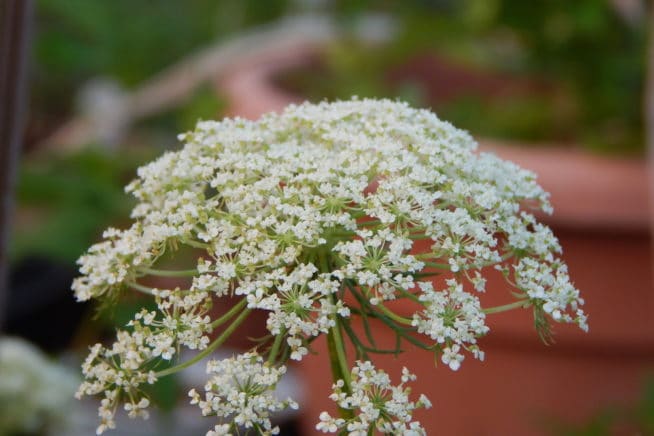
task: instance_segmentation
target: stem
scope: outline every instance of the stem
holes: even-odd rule
[[[482,309],[485,314],[489,314],[498,313],[511,310],[518,308],[527,308],[531,304],[528,300],[519,300],[509,304]]]
[[[365,360],[370,360],[367,353],[388,354],[393,354],[397,355],[403,350],[399,349],[379,349],[367,346],[363,344],[354,331],[347,320],[347,319],[342,320],[342,325],[344,330],[355,346],[355,348],[359,355]]]
[[[397,322],[408,326],[412,326],[412,320],[398,315],[384,306],[382,303],[380,303],[374,306],[372,306],[377,308],[388,317]]]
[[[411,292],[401,288],[399,288],[400,293],[406,297],[407,298],[414,302],[424,306],[424,303],[418,296]]]
[[[367,215],[364,211],[357,208],[350,207],[346,207],[346,210],[349,209],[348,213],[353,217],[355,218],[359,218],[366,217]]]
[[[149,268],[140,268],[139,271],[143,273],[156,276],[167,277],[181,277],[194,276],[198,274],[197,269],[181,270],[161,270]]]
[[[346,392],[351,393],[351,386],[350,371],[347,362],[343,339],[341,335],[339,318],[337,314],[334,314],[333,318],[335,325],[329,329],[327,336],[328,349],[333,379],[335,384],[339,379],[344,381]],[[318,253],[319,268],[321,272],[329,272],[330,268],[328,259],[329,253],[322,251]],[[350,419],[354,417],[353,411],[339,407],[341,416],[345,419]],[[332,294],[330,297],[332,304],[336,304],[336,296]]]
[[[424,350],[433,350],[433,346],[425,344],[411,335],[406,331],[415,331],[415,327],[409,328],[403,328],[395,324],[395,322],[384,314],[373,310],[373,308],[363,295],[358,292],[355,287],[348,284],[346,284],[363,309],[360,310],[353,307],[349,309],[356,314],[361,314],[363,311],[368,310],[367,316],[377,318],[394,331],[396,335],[402,338]]]
[[[181,242],[187,245],[197,248],[199,248],[207,250],[211,248],[212,247],[208,244],[192,240],[187,239],[183,239]]]
[[[251,311],[251,309],[245,309],[239,316],[217,339],[201,352],[199,353],[189,360],[164,370],[160,371],[155,374],[157,378],[160,378],[175,373],[188,367],[198,362],[209,355],[225,342],[237,328],[247,317]]]
[[[285,335],[285,331],[283,330],[276,336],[271,349],[269,353],[268,362],[268,363],[272,365],[275,361],[275,358],[277,355],[283,339]]]
[[[223,324],[228,320],[234,316],[237,312],[244,308],[247,304],[247,300],[244,298],[235,305],[227,312],[219,318],[215,320],[211,323],[211,328],[216,328]]]
[[[443,264],[427,261],[421,261],[426,265],[424,266],[436,268],[449,270],[452,267],[448,264]]]
[[[152,288],[148,287],[145,286],[135,282],[127,282],[127,285],[137,291],[151,296],[154,295],[152,291]]]
[[[346,392],[351,393],[351,384],[347,367],[344,371],[340,361],[339,360],[339,352],[336,343],[334,339],[333,328],[328,332],[327,339],[328,349],[333,379],[335,384],[339,380],[343,380],[345,384],[345,388]],[[339,405],[338,407],[341,417],[347,420],[352,419],[355,413],[351,410],[343,408]]]
[[[338,361],[343,378],[343,379],[349,392],[351,383],[350,378],[350,371],[349,366],[347,362],[345,351],[344,342],[341,333],[340,328],[340,322],[337,318],[336,314],[334,318],[336,325],[331,328],[331,333],[333,336],[333,340]]]

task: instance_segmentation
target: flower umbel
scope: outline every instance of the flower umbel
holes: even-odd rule
[[[345,384],[344,380],[338,380],[333,387],[334,391],[330,398],[338,404],[340,408],[359,412],[350,419],[334,418],[326,412],[320,413],[320,421],[315,428],[325,433],[335,433],[345,430],[351,435],[363,436],[369,434],[368,430],[372,428],[386,434],[419,436],[427,434],[418,421],[412,421],[413,410],[420,407],[431,408],[431,402],[422,394],[417,402],[409,400],[410,388],[403,386],[409,381],[413,381],[417,378],[405,368],[403,368],[400,386],[391,385],[390,378],[384,371],[376,370],[372,363],[368,361],[362,362],[358,360],[352,370],[349,389],[345,389]]]
[[[113,415],[120,403],[131,416],[144,416],[149,402],[138,387],[197,363],[222,345],[254,311],[265,311],[270,335],[245,354],[210,364],[204,398],[192,390],[191,398],[207,414],[215,414],[221,419],[208,434],[231,434],[238,427],[273,434],[272,413],[296,404],[290,399],[280,402],[271,394],[289,359],[301,361],[319,335],[326,335],[335,386],[334,396],[344,416],[321,415],[320,431],[364,434],[373,429],[389,433],[422,434],[425,430],[411,421],[413,409],[429,404],[425,398],[410,402],[405,384],[412,377],[406,372],[400,385],[393,387],[385,373],[373,367],[374,353],[399,353],[408,342],[439,358],[449,369],[458,370],[467,355],[483,360],[479,339],[489,333],[487,317],[505,310],[532,308],[540,335],[547,340],[550,321],[574,323],[587,330],[582,297],[571,282],[556,237],[529,212],[538,209],[551,214],[547,193],[536,183],[536,175],[489,154],[478,153],[473,138],[432,114],[392,100],[357,100],[290,106],[281,114],[268,114],[256,121],[233,119],[200,122],[194,131],[179,135],[185,146],[141,168],[126,190],[139,200],[131,215],[135,222],[127,230],[111,230],[79,260],[81,275],[72,286],[78,300],[115,298],[128,289],[154,299],[156,310],[140,310],[112,346],[95,345],[83,368],[86,379],[79,394],[102,395],[100,432],[114,426]],[[507,281],[506,304],[491,308],[482,305],[487,275],[497,268]],[[397,350],[378,349],[369,320],[374,318],[397,337]],[[197,257],[179,270],[162,269],[161,264],[184,246]],[[156,276],[175,277],[180,286],[160,291],[144,284]],[[410,300],[415,311],[407,316],[394,312],[392,300]],[[216,302],[232,296],[239,302],[220,314]],[[189,361],[178,361],[182,347],[199,351]],[[356,356],[347,356],[345,342],[350,341]],[[161,359],[174,365],[157,371]],[[352,325],[362,323],[365,335]]]
[[[270,419],[271,414],[289,407],[297,410],[298,406],[291,398],[280,402],[274,395],[274,389],[286,370],[285,366],[274,367],[263,362],[263,358],[255,353],[245,353],[238,356],[220,361],[211,360],[207,365],[207,373],[211,376],[205,386],[206,393],[204,400],[194,389],[189,392],[191,399],[191,404],[198,404],[204,416],[215,415],[221,420],[214,432],[219,435],[221,430],[227,432],[241,428],[256,430],[258,434],[279,434],[279,428],[272,426]]]

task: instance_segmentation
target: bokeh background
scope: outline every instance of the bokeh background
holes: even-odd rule
[[[591,329],[587,335],[557,325],[555,345],[540,344],[527,317],[503,315],[492,320],[492,333],[482,342],[488,361],[467,363],[457,374],[434,366],[430,356],[408,355],[435,408],[419,416],[433,435],[579,435],[654,434],[654,310],[651,234],[651,180],[648,175],[646,110],[654,73],[648,71],[652,4],[644,0],[409,0],[402,1],[256,0],[155,0],[141,1],[35,0],[31,27],[28,110],[21,148],[9,245],[10,279],[4,333],[29,341],[39,352],[15,341],[0,348],[0,434],[92,434],[96,417],[93,403],[70,402],[79,361],[91,343],[112,338],[114,327],[124,325],[141,301],[127,299],[109,310],[75,303],[69,287],[76,274],[75,259],[109,227],[126,225],[133,201],[122,192],[138,166],[179,145],[176,134],[193,128],[197,120],[237,116],[252,118],[294,102],[357,97],[395,97],[429,109],[478,138],[482,147],[536,171],[543,186],[551,192],[556,214],[544,218],[560,238],[572,277],[585,296]],[[149,424],[121,422],[115,434],[201,434],[208,426],[183,406],[192,375],[160,383],[152,394],[159,409]],[[281,434],[313,434],[312,425],[327,399],[328,381],[318,360],[297,368],[288,390],[309,393],[299,415],[279,417],[287,425]],[[71,390],[36,376],[54,367],[72,377]],[[9,402],[21,397],[30,425],[23,428]],[[45,393],[29,396],[35,386],[60,392],[61,400],[40,401]],[[381,363],[393,373],[405,362],[389,359]],[[25,375],[23,360],[35,362],[32,375]]]

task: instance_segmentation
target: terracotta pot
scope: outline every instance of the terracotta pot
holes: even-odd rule
[[[590,331],[587,335],[572,326],[555,325],[555,344],[548,347],[539,342],[528,311],[489,315],[490,334],[479,342],[487,357],[485,363],[466,359],[460,371],[454,373],[442,365],[435,369],[433,358],[425,352],[410,348],[398,358],[381,356],[374,361],[397,379],[404,364],[419,376],[415,391],[425,393],[434,403],[433,409],[419,412],[417,416],[431,434],[483,435],[510,434],[547,434],[553,422],[585,422],[607,407],[628,404],[639,397],[645,378],[654,366],[654,297],[647,169],[644,161],[602,158],[568,148],[514,147],[491,141],[481,141],[482,150],[491,151],[537,173],[542,186],[551,193],[555,214],[541,219],[552,226],[562,245],[572,278],[586,300],[585,309],[589,315]],[[231,102],[231,114],[254,118],[267,111],[278,111],[288,104],[302,99],[277,88],[272,78],[276,74],[301,64],[314,47],[300,47],[295,52],[238,65],[217,84]],[[324,337],[315,344],[318,356],[308,356],[299,366],[311,394],[303,405],[307,434],[313,434],[320,410],[335,410],[328,397],[332,384]],[[491,274],[484,304],[502,304],[510,301],[502,278]]]

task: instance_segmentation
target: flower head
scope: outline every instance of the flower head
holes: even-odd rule
[[[275,434],[279,433],[279,428],[272,426],[270,419],[271,414],[289,408],[298,408],[297,403],[290,399],[279,401],[274,394],[275,387],[286,370],[284,366],[276,368],[264,363],[262,357],[254,353],[245,353],[232,358],[219,361],[213,360],[207,364],[207,372],[210,376],[205,386],[205,395],[204,399],[194,389],[189,392],[192,404],[197,404],[202,411],[203,415],[216,415],[222,422],[215,427],[214,432],[208,434],[229,434],[220,432],[231,430],[233,426],[257,430],[259,434]]]
[[[79,259],[81,275],[72,286],[78,300],[114,298],[127,288],[154,296],[157,310],[141,310],[112,347],[95,346],[83,370],[87,378],[79,392],[86,394],[105,394],[101,410],[104,428],[112,427],[114,406],[129,392],[129,415],[142,415],[147,403],[138,392],[138,385],[174,371],[151,372],[158,359],[175,360],[181,347],[200,350],[200,357],[222,344],[252,310],[266,311],[269,336],[256,346],[258,352],[211,364],[205,399],[193,392],[192,398],[207,412],[273,433],[268,415],[292,403],[279,402],[269,395],[289,359],[302,360],[318,335],[329,334],[341,378],[349,372],[343,342],[349,339],[361,359],[352,372],[352,386],[336,386],[335,396],[341,407],[359,410],[355,420],[321,415],[321,431],[367,432],[371,425],[381,431],[420,434],[421,426],[409,423],[411,411],[426,401],[410,402],[405,388],[391,386],[385,373],[373,369],[367,355],[379,351],[367,327],[365,339],[349,324],[354,316],[369,328],[368,319],[375,318],[399,338],[438,355],[453,371],[459,368],[468,352],[482,361],[478,340],[489,332],[485,316],[503,310],[532,307],[539,333],[547,339],[549,321],[574,323],[587,330],[583,301],[560,258],[561,247],[548,227],[537,222],[532,210],[552,213],[548,195],[536,182],[535,174],[487,153],[479,153],[472,137],[427,111],[389,100],[354,100],[331,103],[291,105],[282,114],[268,114],[253,122],[241,118],[199,122],[194,131],[179,135],[185,146],[139,169],[137,178],[126,189],[139,201],[131,213],[135,223],[126,230],[111,229]],[[502,271],[514,302],[498,307],[483,308],[477,293],[487,290],[485,274],[492,268]],[[161,257],[184,246],[192,248],[198,257],[181,271],[158,270]],[[186,283],[173,290],[160,291],[144,285],[142,279],[155,275],[186,277]],[[214,300],[229,296],[243,299],[232,310],[213,319],[209,310]],[[410,299],[417,309],[406,317],[393,312],[389,300]],[[222,434],[230,431],[222,421],[209,433]],[[218,327],[222,332],[212,343],[209,334]],[[385,394],[376,398],[370,389],[378,389]],[[449,280],[433,279],[443,272]]]
[[[431,408],[431,402],[423,395],[416,401],[410,401],[409,396],[411,390],[403,385],[409,381],[414,381],[416,377],[405,368],[402,372],[402,382],[396,386],[392,385],[389,377],[384,371],[375,369],[374,365],[368,361],[357,361],[352,371],[349,386],[342,380],[337,381],[333,387],[333,392],[330,398],[337,403],[340,408],[357,412],[354,416],[348,419],[334,418],[326,412],[320,413],[320,422],[316,425],[316,429],[325,433],[336,433],[345,429],[351,435],[365,435],[371,427],[385,434],[420,435],[426,434],[419,422],[412,420],[413,411],[419,407]]]

